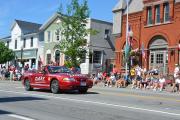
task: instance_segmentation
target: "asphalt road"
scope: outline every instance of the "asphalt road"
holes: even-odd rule
[[[89,90],[87,94],[79,94],[75,91],[65,93],[57,94],[53,94],[49,91],[45,90],[37,90],[28,92],[24,90],[24,89],[20,82],[0,81],[0,120],[180,120],[180,94],[174,93],[146,91],[126,89],[111,88],[96,86]]]

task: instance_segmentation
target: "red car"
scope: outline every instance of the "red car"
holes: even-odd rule
[[[32,88],[49,89],[55,94],[62,90],[77,90],[81,93],[86,93],[89,88],[92,88],[93,84],[92,80],[91,80],[87,77],[85,75],[79,74],[73,74],[71,70],[70,71],[67,67],[61,66],[45,66],[42,70],[38,71],[29,71],[25,73],[24,74],[22,78],[22,82],[25,87],[26,90],[29,91],[34,89]]]

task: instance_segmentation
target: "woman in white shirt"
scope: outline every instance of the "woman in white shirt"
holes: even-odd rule
[[[160,91],[162,91],[164,87],[165,83],[165,79],[162,73],[160,73],[159,79]]]

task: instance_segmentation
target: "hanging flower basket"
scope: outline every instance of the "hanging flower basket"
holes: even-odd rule
[[[134,50],[130,51],[130,56],[140,56],[140,51],[132,51]]]

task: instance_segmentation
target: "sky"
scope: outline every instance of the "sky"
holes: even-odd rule
[[[5,37],[10,35],[10,29],[15,19],[21,20],[38,23],[42,24],[46,22],[58,9],[61,2],[64,7],[72,0],[0,0],[0,38]],[[112,22],[113,16],[112,10],[119,0],[88,0],[88,4],[90,11],[90,17],[93,18],[102,20]]]

